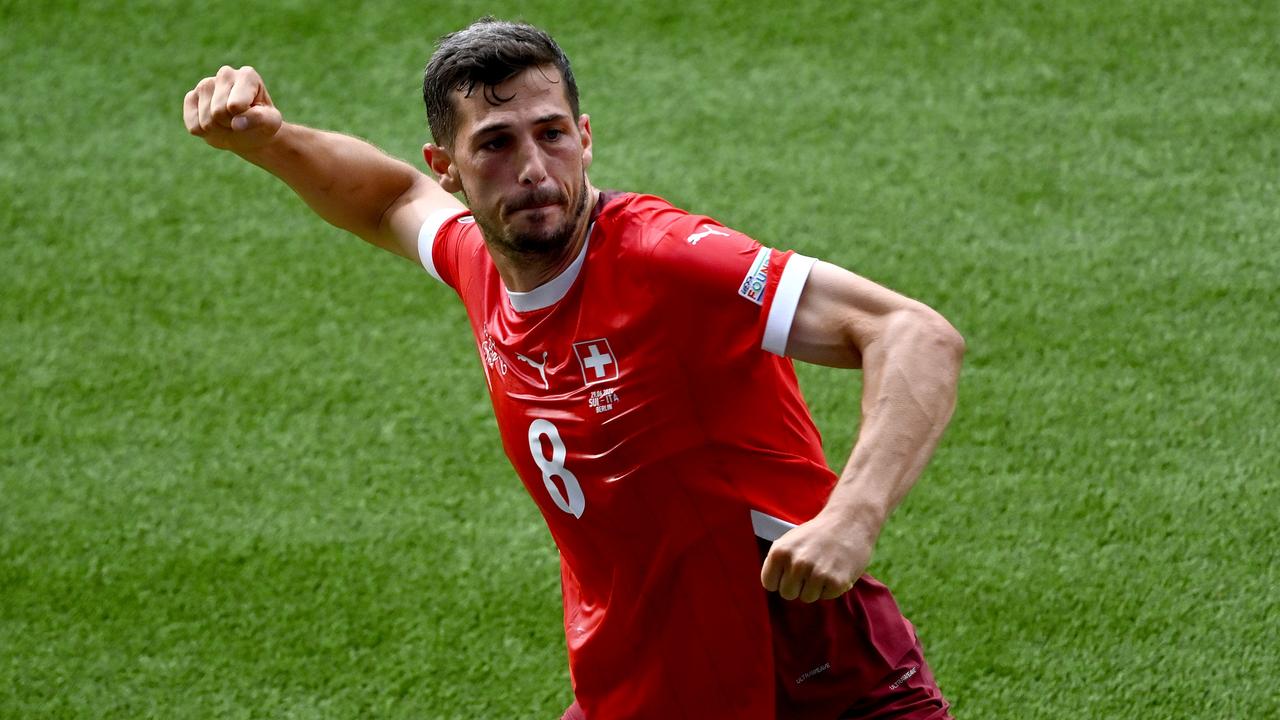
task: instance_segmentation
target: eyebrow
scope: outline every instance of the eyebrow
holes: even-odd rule
[[[483,126],[474,132],[475,137],[508,130],[512,127],[510,123],[502,122],[498,122]],[[536,118],[533,122],[534,125],[539,125],[551,122],[567,120],[569,116],[563,113],[551,113]]]

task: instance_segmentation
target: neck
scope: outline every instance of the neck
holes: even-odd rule
[[[587,190],[588,196],[587,205],[574,231],[572,240],[562,248],[548,253],[512,253],[507,249],[487,243],[496,268],[506,288],[514,292],[528,292],[553,279],[571,265],[586,242],[588,229],[595,205],[599,198],[599,191],[588,184]]]

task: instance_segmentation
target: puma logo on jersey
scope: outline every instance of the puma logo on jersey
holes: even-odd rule
[[[688,235],[687,242],[691,245],[697,245],[700,240],[710,235],[716,235],[728,237],[730,236],[730,232],[724,232],[707,225],[703,225],[702,227],[707,228],[705,231]]]
[[[515,354],[518,359],[523,361],[539,371],[544,389],[549,389],[549,384],[547,378],[545,368],[547,363],[548,351],[542,352],[542,362],[538,363],[529,357],[519,353]]]

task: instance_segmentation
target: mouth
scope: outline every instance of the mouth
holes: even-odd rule
[[[561,206],[557,203],[551,203],[522,207],[512,211],[507,215],[511,222],[534,223],[540,224],[546,222],[550,222],[556,208]]]
[[[557,192],[537,192],[518,199],[509,206],[508,214],[513,215],[520,213],[539,213],[562,205],[566,199]]]

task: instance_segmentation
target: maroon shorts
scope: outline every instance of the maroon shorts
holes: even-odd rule
[[[948,704],[943,697],[927,664],[918,647],[901,660],[900,665],[870,692],[855,701],[834,720],[953,720]],[[584,713],[575,701],[563,714],[562,720],[586,720]],[[827,717],[813,720],[829,720]]]
[[[923,656],[923,651],[914,628],[902,615],[889,589],[869,576],[862,577],[852,591],[836,599],[811,603],[784,600],[778,593],[768,593],[767,600],[773,633],[773,659],[776,681],[776,717],[780,720],[832,720],[848,718],[919,720],[950,720],[949,709]],[[759,547],[762,560],[767,554],[771,543],[760,538]]]
[[[780,720],[951,720],[950,710],[923,656],[923,651],[912,627],[903,618],[890,592],[882,585],[867,576],[851,592],[835,600],[810,603],[783,600],[776,592],[766,595],[774,637],[774,664],[776,676],[776,717]],[[561,720],[588,720],[576,702],[563,715]],[[767,554],[770,542],[759,539],[761,558]]]
[[[917,641],[916,648],[900,661],[897,667],[868,693],[856,701],[846,710],[839,715],[840,720],[853,719],[952,720],[948,704],[944,698],[923,656],[921,648]]]
[[[918,647],[902,659],[900,665],[870,692],[855,701],[834,720],[953,720],[948,704],[943,697],[930,670]],[[562,720],[586,720],[584,713],[575,701],[563,714]]]

